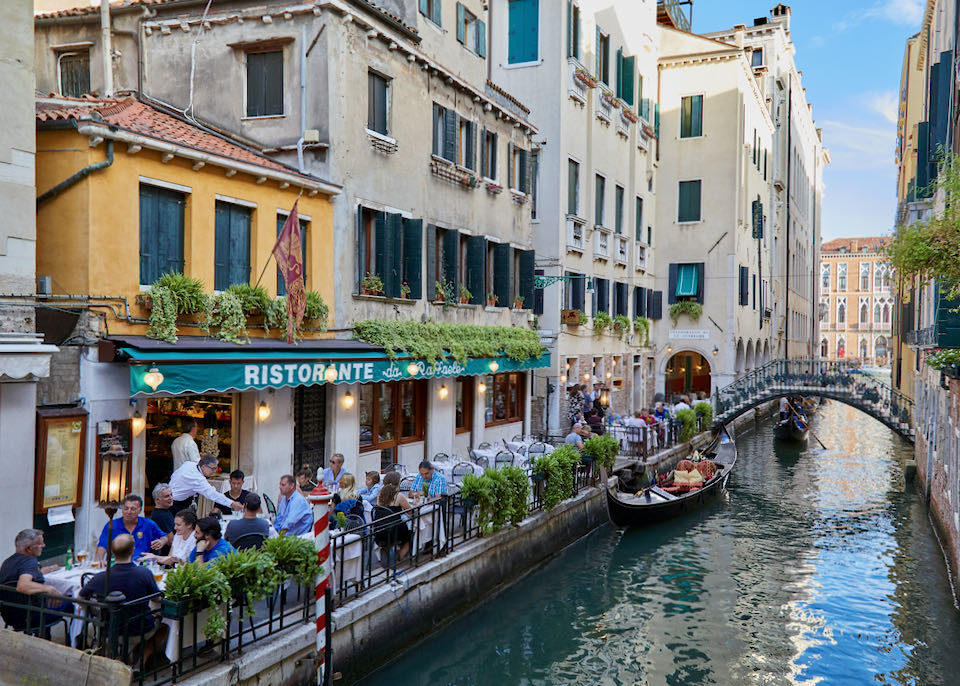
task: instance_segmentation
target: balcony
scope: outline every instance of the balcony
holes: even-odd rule
[[[685,14],[681,8],[684,5],[692,5],[692,2],[685,0],[658,0],[657,5],[657,22],[680,30],[689,32],[691,29],[691,20],[689,15]]]
[[[585,105],[587,101],[587,94],[592,80],[586,73],[583,67],[576,59],[570,58],[568,61],[568,94],[570,98],[581,105]]]
[[[617,265],[626,266],[629,260],[629,250],[628,237],[619,234],[615,236],[615,246],[616,250],[615,257],[615,262]]]
[[[904,337],[904,340],[907,345],[919,347],[927,347],[934,346],[937,338],[936,334],[935,327],[931,326],[926,328],[907,332]]]
[[[613,95],[601,85],[597,92],[595,100],[595,109],[597,118],[608,124],[612,123],[613,115]]]
[[[583,219],[570,215],[566,219],[567,229],[567,252],[577,252],[581,254],[584,252],[585,244],[585,223]]]
[[[646,246],[638,242],[635,246],[635,271],[642,271],[646,270],[647,250]]]
[[[609,260],[610,254],[611,233],[609,229],[601,226],[595,226],[594,233],[594,259],[601,260]]]
[[[618,114],[616,118],[617,122],[616,130],[618,134],[622,135],[626,138],[629,138],[630,127],[632,123],[627,112],[627,108],[626,104],[622,104],[618,110]]]

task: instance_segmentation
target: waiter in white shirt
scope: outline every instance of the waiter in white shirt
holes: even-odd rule
[[[214,502],[239,511],[244,507],[241,503],[229,500],[225,495],[218,491],[206,480],[217,471],[219,464],[217,458],[210,455],[201,457],[198,463],[188,462],[181,465],[172,475],[169,484],[174,500],[173,508],[174,513],[188,508],[194,496],[199,494]]]
[[[186,418],[183,422],[182,427],[184,432],[173,441],[171,445],[173,460],[174,471],[178,470],[185,462],[191,462],[195,464],[200,461],[200,456],[198,447],[196,443],[195,438],[197,431],[197,424],[195,420],[191,418]]]

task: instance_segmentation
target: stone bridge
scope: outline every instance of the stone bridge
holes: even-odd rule
[[[914,438],[912,401],[895,389],[848,362],[819,360],[784,359],[771,361],[747,374],[731,384],[715,391],[714,398],[717,419],[726,422],[763,403],[790,395],[816,396],[833,399],[856,408],[880,421],[912,443]]]

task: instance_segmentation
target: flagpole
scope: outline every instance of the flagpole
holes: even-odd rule
[[[280,239],[280,235],[278,235],[273,247],[270,252],[268,259],[254,287],[254,289],[258,287],[269,265],[272,258],[274,258],[274,251],[275,251]],[[293,206],[291,213],[295,210],[299,201],[303,194],[303,188],[301,188]]]

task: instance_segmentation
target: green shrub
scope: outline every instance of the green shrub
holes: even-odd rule
[[[605,434],[592,437],[584,442],[584,452],[596,461],[598,466],[602,466],[608,469],[612,469],[615,463],[617,454],[619,453],[620,445],[618,440],[609,434]]]
[[[625,333],[629,331],[630,325],[629,319],[623,315],[618,315],[613,318],[613,322],[620,338],[622,338]]]
[[[702,426],[706,428],[710,427],[713,422],[714,410],[712,404],[706,401],[702,401],[695,404],[693,408],[696,415],[702,417]]]
[[[225,619],[219,611],[219,605],[230,600],[231,590],[229,583],[220,570],[202,563],[195,562],[181,565],[169,572],[166,578],[164,594],[166,600],[187,603],[189,610],[198,612],[204,609],[210,609],[210,616],[202,629],[207,640],[211,641],[224,634],[226,627]]]
[[[670,306],[669,312],[669,316],[675,327],[681,315],[686,314],[692,321],[697,321],[702,314],[702,304],[690,301],[681,301]]]
[[[508,523],[518,525],[528,513],[529,479],[525,470],[514,466],[485,469],[482,475],[469,474],[465,475],[461,484],[460,495],[477,514],[477,521],[481,534],[485,536],[498,530]]]
[[[292,577],[303,587],[312,587],[316,577],[320,570],[316,551],[313,541],[281,533],[278,537],[266,540],[262,550],[271,555],[276,562],[276,566],[283,578]]]
[[[696,413],[691,409],[686,409],[676,412],[675,418],[681,425],[681,429],[679,439],[682,442],[689,441],[696,433]]]
[[[273,592],[283,580],[277,568],[275,559],[267,552],[255,549],[248,549],[234,552],[216,559],[212,566],[223,574],[229,584],[233,598],[238,598],[242,595],[246,596],[249,613],[253,614],[253,606],[255,602],[264,598]]]
[[[541,476],[544,480],[543,505],[545,510],[552,510],[557,504],[574,495],[574,471],[581,458],[580,453],[572,445],[563,444],[549,454],[536,459],[533,469],[534,473]]]
[[[249,284],[232,284],[225,291],[234,295],[240,302],[244,312],[250,314],[260,314],[264,313],[270,300],[271,300],[264,288],[259,286],[254,287]]]
[[[593,320],[594,320],[593,326],[595,335],[599,335],[603,333],[605,329],[610,328],[612,325],[613,321],[609,314],[603,311],[595,313]]]
[[[328,325],[329,315],[329,308],[319,293],[315,291],[309,290],[305,292],[305,311],[304,315],[305,319],[315,323],[318,328],[325,331]]]
[[[204,312],[207,308],[208,302],[208,297],[205,293],[203,283],[198,279],[186,276],[180,272],[172,272],[161,275],[154,283],[148,292],[152,295],[155,288],[167,288],[173,296],[175,301],[177,314],[192,314]]]

